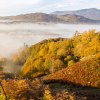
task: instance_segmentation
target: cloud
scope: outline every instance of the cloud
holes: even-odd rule
[[[20,12],[21,10],[22,12],[27,9],[28,9],[33,6],[35,6],[42,1],[44,0],[0,0],[0,16],[1,14],[4,15],[8,14],[11,13],[9,14],[14,13],[12,14]]]
[[[0,0],[0,15],[14,15],[27,13],[40,12],[50,13],[50,12],[62,10],[74,10],[88,8],[92,7],[95,8],[100,8],[99,3],[100,5],[100,0]]]
[[[33,5],[33,6],[38,3],[42,1],[43,0],[0,0],[0,8],[6,8],[10,7],[11,8],[24,5]]]

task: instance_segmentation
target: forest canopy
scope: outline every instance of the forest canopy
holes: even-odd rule
[[[34,77],[41,75],[49,74],[51,73],[55,73],[57,71],[72,65],[77,62],[80,61],[82,61],[90,59],[97,57],[98,57],[99,60],[100,54],[100,32],[95,32],[95,30],[91,30],[80,33],[77,30],[75,33],[73,37],[71,38],[59,38],[44,40],[36,44],[31,46],[32,47],[25,48],[25,49],[21,51],[17,54],[13,56],[13,62],[16,64],[21,65],[19,64],[23,65],[21,72],[24,76],[31,77],[31,76]]]

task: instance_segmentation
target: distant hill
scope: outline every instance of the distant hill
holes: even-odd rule
[[[9,16],[4,18],[9,19],[21,21],[25,21],[38,22],[51,22],[66,23],[100,23],[100,21],[94,20],[89,19],[82,16],[70,14],[62,15],[47,14],[43,13],[33,13],[29,14],[26,14],[14,16]]]
[[[58,11],[51,13],[54,14],[59,15],[72,14],[83,16],[90,19],[96,20],[100,20],[100,9],[92,8],[88,9],[84,9],[72,11]]]
[[[82,16],[70,14],[65,14],[67,15],[57,15],[57,18],[59,18],[65,21],[65,22],[74,23],[99,23],[100,21],[93,20],[86,18]]]
[[[25,14],[14,16],[10,16],[6,18],[16,20],[26,21],[30,21],[41,22],[60,22],[64,21],[60,19],[55,16],[49,15],[50,14],[40,13],[31,13],[29,14]]]

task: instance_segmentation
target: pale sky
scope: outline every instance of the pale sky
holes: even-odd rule
[[[71,10],[75,10],[89,8],[96,8],[100,9],[100,0],[0,0],[0,16],[18,15],[19,14],[32,13],[39,12],[50,13],[56,11],[62,11]]]

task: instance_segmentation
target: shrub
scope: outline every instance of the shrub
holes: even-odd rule
[[[48,86],[45,88],[44,99],[45,100],[54,100],[54,98],[51,94],[51,92]]]
[[[68,61],[68,66],[70,66],[74,64],[75,62],[73,60],[69,60],[71,61]]]
[[[64,64],[63,61],[59,60],[61,59],[56,59],[58,60],[55,60],[51,66],[50,71],[52,73],[53,73],[64,68]]]

